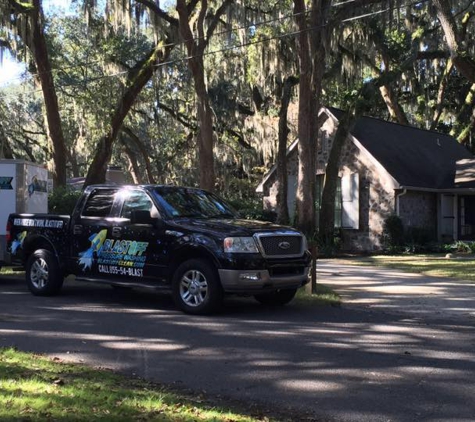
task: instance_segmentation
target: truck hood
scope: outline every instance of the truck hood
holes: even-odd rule
[[[251,236],[257,233],[268,232],[276,232],[289,231],[298,233],[298,230],[268,222],[254,220],[223,218],[200,219],[184,218],[174,220],[174,223],[181,228],[186,228],[192,231],[199,231],[204,233],[222,237],[233,236]]]

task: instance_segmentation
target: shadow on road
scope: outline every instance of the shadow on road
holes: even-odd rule
[[[2,279],[0,283],[0,344],[6,346],[15,345],[21,349],[42,352],[65,359],[113,369],[177,387],[190,388],[214,396],[227,397],[249,403],[259,403],[270,408],[311,412],[315,420],[370,421],[447,420],[470,420],[475,412],[473,401],[475,372],[475,330],[470,320],[437,319],[382,312],[377,309],[351,308],[315,308],[293,305],[277,309],[263,306],[251,299],[229,298],[225,311],[218,315],[203,317],[186,315],[176,310],[169,296],[145,291],[116,291],[108,287],[75,283],[67,284],[59,297],[47,298],[30,296],[23,283]]]

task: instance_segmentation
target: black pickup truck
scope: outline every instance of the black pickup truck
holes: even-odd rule
[[[282,305],[292,300],[298,288],[307,283],[311,258],[304,235],[293,229],[266,222],[239,219],[235,211],[216,195],[200,189],[157,185],[127,186],[94,185],[85,189],[71,216],[47,214],[10,214],[7,224],[7,254],[10,262],[25,265],[27,286],[34,295],[54,295],[60,291],[65,277],[72,274],[79,280],[108,283],[114,287],[134,287],[170,290],[177,306],[186,313],[201,314],[213,312],[221,305],[224,294],[253,295],[260,303]]]

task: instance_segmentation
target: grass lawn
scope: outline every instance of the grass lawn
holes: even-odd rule
[[[25,274],[23,270],[20,271],[16,270],[12,267],[5,266],[0,268],[0,276],[3,275],[7,275],[11,276],[13,275],[17,275],[22,277]]]
[[[80,365],[63,363],[39,355],[21,352],[11,348],[0,349],[0,420],[23,420],[40,421],[63,420],[89,421],[93,420],[116,421],[237,421],[269,421],[269,418],[257,418],[218,406],[212,406],[200,397],[187,397],[139,379],[130,379],[105,370],[96,370]]]
[[[296,296],[294,300],[296,304],[300,305],[321,306],[338,306],[341,302],[341,297],[330,288],[320,283],[317,283],[317,294],[313,295],[309,292],[311,287],[312,286],[308,285],[303,288],[299,289]]]
[[[448,277],[475,282],[475,256],[471,255],[456,255],[452,258],[446,258],[444,253],[434,255],[384,255],[358,258],[338,259],[342,263],[357,265],[372,265],[381,266],[415,273],[419,273],[431,276]]]

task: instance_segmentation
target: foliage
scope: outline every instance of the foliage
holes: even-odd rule
[[[124,420],[150,421],[155,420],[178,421],[208,421],[227,420],[247,422],[257,421],[252,417],[206,403],[201,396],[193,399],[142,380],[126,378],[104,370],[94,370],[84,366],[62,363],[59,359],[51,360],[41,355],[24,353],[12,348],[0,349],[0,388],[2,392],[0,399],[0,420],[85,420],[98,419],[107,421]]]
[[[48,196],[48,204],[49,212],[57,214],[71,215],[73,211],[77,201],[82,193],[67,186],[63,187],[55,188]]]
[[[329,240],[321,236],[317,233],[314,239],[310,239],[309,242],[312,241],[316,242],[317,248],[317,252],[319,257],[331,257],[337,255],[341,248],[342,239],[340,230],[335,230],[333,237]]]
[[[406,252],[414,253],[431,252],[437,252],[440,248],[437,243],[436,234],[434,231],[429,228],[413,227],[409,227],[404,231],[404,236],[405,248]]]
[[[61,12],[59,8],[49,8],[46,1],[41,1],[45,10],[44,28],[68,154],[63,158],[67,165],[68,176],[84,176],[87,172],[99,140],[107,133],[109,120],[125,87],[125,75],[139,63],[148,51],[159,43],[172,43],[174,48],[167,62],[159,65],[153,77],[140,93],[123,124],[140,140],[136,143],[122,130],[111,154],[111,164],[122,166],[129,174],[135,165],[139,180],[197,186],[199,173],[197,136],[199,128],[196,102],[185,50],[177,37],[167,38],[169,26],[146,7],[160,2],[132,2],[72,2],[73,6]],[[322,104],[343,107],[364,82],[373,81],[376,88],[367,100],[365,114],[399,121],[391,109],[398,108],[410,124],[449,133],[473,149],[475,99],[471,82],[449,60],[450,52],[444,32],[431,2],[412,3],[403,7],[396,2],[384,13],[379,13],[381,4],[366,4],[362,7],[346,2],[330,8],[328,25],[321,26],[326,46]],[[238,186],[239,194],[250,204],[257,201],[255,194],[238,185],[245,179],[256,180],[252,169],[258,166],[268,169],[275,161],[279,103],[282,81],[290,74],[298,76],[297,44],[299,32],[291,10],[295,2],[288,0],[232,1],[231,7],[218,26],[203,57],[208,91],[214,115],[216,191],[225,192]],[[24,45],[12,26],[9,1],[2,1],[1,29],[0,58],[5,47],[26,64],[29,77],[15,85],[0,88],[0,135],[3,145],[8,144],[14,157],[40,163],[51,163],[53,156],[44,117],[44,103],[35,81],[37,75],[29,57],[23,56]],[[474,4],[472,0],[462,0],[450,3],[463,55],[473,62],[475,44],[467,41],[475,37]],[[289,141],[296,137],[298,99],[294,97],[289,110]],[[210,14],[215,13],[223,1],[208,1]],[[170,17],[176,19],[173,2],[163,2]],[[250,205],[247,214],[255,216],[261,211]],[[424,242],[409,240],[414,249]],[[382,88],[389,94],[383,99]]]
[[[319,306],[339,306],[341,303],[341,297],[329,287],[317,281],[317,290],[316,294],[312,294],[308,292],[308,285],[298,290],[297,294],[293,302],[300,305]]]
[[[468,254],[475,253],[475,243],[473,242],[456,241],[454,244],[449,245],[451,253],[452,252]]]
[[[257,220],[275,222],[276,216],[274,212],[265,210],[263,209],[262,202],[258,197],[253,199],[227,199],[227,201],[239,214],[241,218],[252,220]]]
[[[383,243],[389,251],[398,251],[403,246],[404,242],[404,230],[403,223],[400,217],[396,215],[391,215],[384,220],[383,227],[383,233],[382,237]]]

